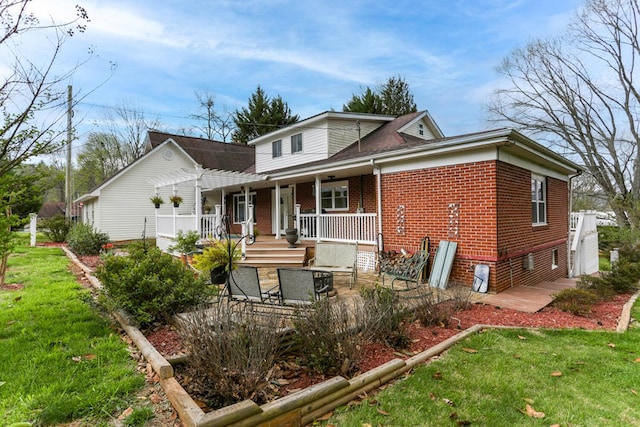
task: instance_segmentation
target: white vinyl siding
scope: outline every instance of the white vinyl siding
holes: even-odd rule
[[[326,126],[317,128],[305,129],[300,133],[300,129],[292,128],[290,132],[278,135],[278,138],[282,140],[282,155],[279,157],[272,157],[272,141],[266,141],[255,145],[256,173],[260,173],[273,170],[302,164],[328,158],[327,152],[326,141],[327,135],[326,130]],[[291,136],[302,133],[303,152],[292,154],[291,149]]]
[[[329,124],[328,133],[328,152],[329,156],[333,155],[352,144],[358,140],[358,127],[356,121],[350,120],[331,120]],[[384,124],[384,121],[367,122],[360,121],[360,138],[363,139],[367,135]]]
[[[146,180],[171,171],[183,168],[193,169],[193,162],[173,145],[169,144],[174,155],[170,160],[165,159],[162,154],[168,148],[161,148],[153,151],[146,157],[131,165],[116,179],[100,190],[99,201],[96,206],[94,225],[100,230],[109,234],[111,241],[140,239],[144,231],[146,237],[153,238],[156,233],[155,216],[156,210],[149,199],[155,192],[154,186]],[[180,187],[177,192],[184,200],[175,211],[180,214],[190,214],[195,204],[195,189],[186,187]],[[161,214],[171,214],[173,207],[169,200],[172,190],[171,186],[160,189],[159,193],[163,198],[165,202],[158,211]]]
[[[324,121],[314,123],[312,127],[302,129],[293,127],[287,132],[280,133],[276,136],[283,141],[282,148],[282,157],[273,157],[273,140],[269,141],[265,140],[255,144],[256,150],[256,173],[261,173],[287,167],[296,166],[311,162],[325,159],[358,141],[358,128],[356,120],[348,120],[332,118]],[[360,138],[363,138],[387,122],[383,120],[360,120]],[[302,152],[292,154],[291,147],[291,136],[302,133]]]
[[[417,122],[408,127],[403,130],[404,133],[424,139],[428,140],[435,139],[434,135],[428,127],[425,122],[421,121],[417,121]],[[422,135],[420,132],[422,129]],[[419,126],[422,125],[422,128]]]

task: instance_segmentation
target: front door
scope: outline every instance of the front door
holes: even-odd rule
[[[272,231],[275,235],[279,231],[282,235],[285,233],[285,229],[294,226],[293,217],[293,197],[291,188],[282,188],[280,191],[280,205],[279,209],[280,213],[279,218],[276,219],[275,190],[272,190]]]

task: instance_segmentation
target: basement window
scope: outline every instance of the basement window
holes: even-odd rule
[[[553,249],[551,253],[552,258],[551,265],[552,263],[551,268],[554,269],[558,268],[558,249]]]

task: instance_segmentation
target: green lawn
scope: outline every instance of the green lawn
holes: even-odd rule
[[[356,406],[338,409],[328,423],[341,427],[369,425],[376,426],[548,426],[556,424],[563,426],[625,426],[640,425],[640,328],[633,328],[623,334],[574,330],[488,330],[467,339],[455,346],[439,360],[418,368],[410,375]],[[525,415],[527,405],[542,418]],[[640,311],[636,302],[633,318],[640,318]]]
[[[60,248],[30,248],[20,245],[10,259],[6,283],[23,283],[24,289],[16,291],[0,291],[0,419],[3,425],[20,422],[48,425],[78,419],[89,425],[104,425],[116,413],[127,408],[133,401],[132,394],[144,384],[144,378],[135,371],[135,364],[118,334],[92,307],[89,294],[79,286],[68,269],[69,261]]]

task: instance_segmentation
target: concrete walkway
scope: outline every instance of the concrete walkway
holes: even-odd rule
[[[531,313],[537,312],[552,302],[552,295],[557,293],[565,289],[576,287],[577,278],[566,278],[551,282],[544,282],[540,283],[535,286],[519,286],[511,288],[496,294],[489,294],[473,293],[472,301],[510,309]]]
[[[552,282],[543,282],[533,286],[517,286],[498,293],[483,293],[471,292],[471,301],[530,313],[537,312],[552,302],[552,295],[568,288],[576,288],[577,278],[565,278]],[[334,284],[339,298],[348,298],[358,293],[360,288],[366,286],[371,287],[383,282],[376,273],[371,272],[367,273],[358,272],[358,286],[349,289],[349,277],[344,275],[335,275]],[[277,273],[275,268],[259,268],[261,286],[268,288],[278,285]]]

